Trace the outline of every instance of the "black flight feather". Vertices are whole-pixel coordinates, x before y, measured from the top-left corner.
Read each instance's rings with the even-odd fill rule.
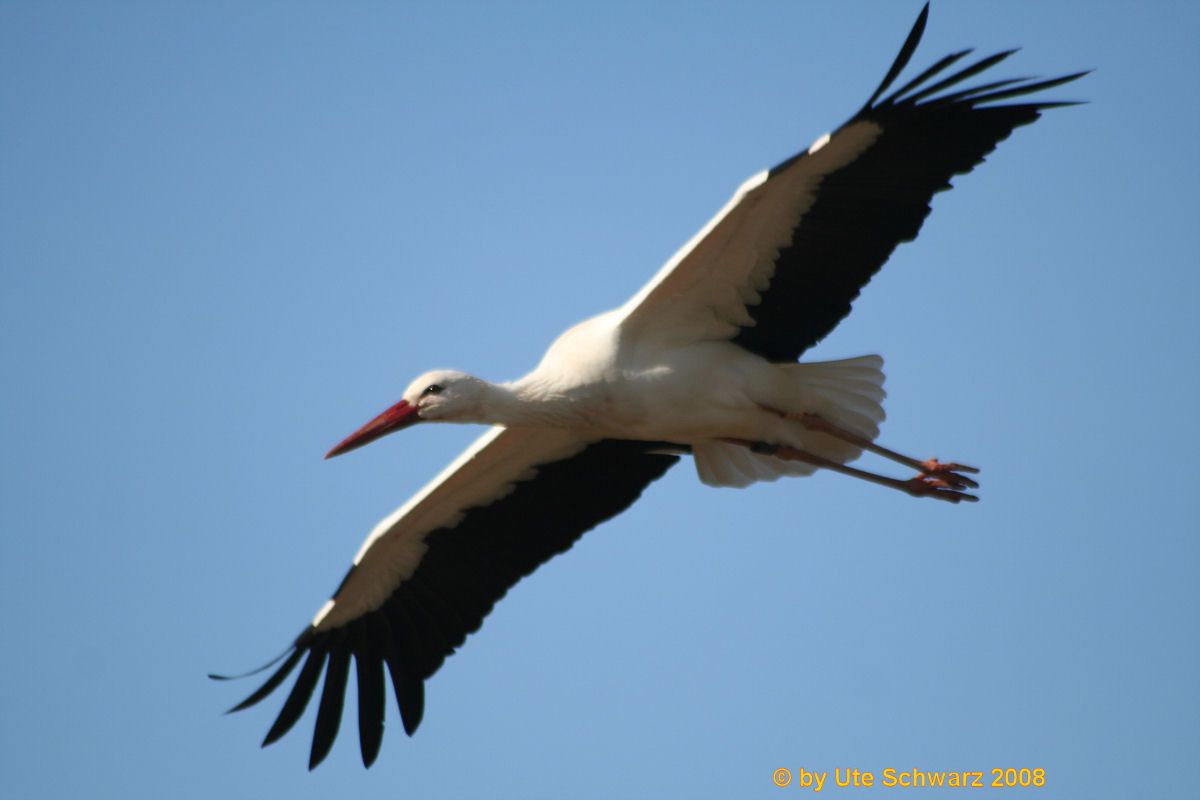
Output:
[[[878,87],[865,104],[864,109],[871,107],[878,98],[883,94],[909,62],[924,33],[929,13],[929,2],[923,7],[892,65]]]
[[[342,714],[349,668],[350,652],[349,648],[342,645],[345,638],[345,629],[341,629],[344,636],[331,647],[323,690],[319,704],[310,754],[309,769],[315,768],[328,754],[339,729]]]
[[[264,739],[262,746],[264,747],[278,740],[292,728],[303,712],[310,699],[327,657],[327,651],[322,647],[315,647],[309,651],[308,657],[298,677],[275,722]]]

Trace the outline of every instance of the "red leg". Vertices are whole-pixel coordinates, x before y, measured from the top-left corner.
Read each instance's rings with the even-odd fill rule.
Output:
[[[980,470],[974,467],[953,462],[943,463],[934,458],[920,460],[901,454],[833,424],[816,414],[798,414],[782,413],[785,417],[799,422],[807,429],[826,434],[919,471],[918,478],[928,478],[957,489],[978,488],[978,482],[960,473],[978,474]]]
[[[941,475],[921,474],[907,480],[896,479],[848,466],[799,449],[783,445],[775,445],[747,440],[729,438],[724,440],[747,447],[757,453],[767,454],[786,460],[797,460],[884,486],[902,491],[917,497],[930,497],[953,503],[978,501],[978,497],[962,492],[963,486],[946,479]]]

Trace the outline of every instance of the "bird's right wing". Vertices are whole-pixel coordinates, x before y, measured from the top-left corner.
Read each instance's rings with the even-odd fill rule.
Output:
[[[358,721],[363,762],[369,766],[380,751],[385,709],[385,667],[391,678],[405,730],[411,735],[423,716],[424,682],[482,621],[495,603],[517,582],[553,556],[566,550],[586,531],[625,509],[679,458],[659,444],[638,441],[588,440],[569,430],[496,428],[484,434],[411,500],[377,526],[367,538],[338,589],[296,640],[279,670],[233,711],[253,706],[280,686],[304,657],[304,665],[263,745],[279,739],[293,726],[308,705],[320,675],[325,674],[310,757],[310,769],[326,757],[338,731],[352,656],[358,684]]]

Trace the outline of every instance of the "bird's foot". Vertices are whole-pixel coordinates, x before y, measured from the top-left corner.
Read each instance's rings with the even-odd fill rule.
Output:
[[[932,474],[922,473],[906,481],[900,482],[900,488],[915,497],[930,497],[952,503],[967,502],[977,502],[979,498],[962,490],[966,488],[975,488],[979,484],[953,472],[943,472]]]
[[[920,462],[924,472],[929,473],[950,471],[976,474],[980,472],[979,468],[953,462],[943,463],[934,458],[930,458]]]
[[[943,484],[950,488],[959,489],[974,489],[979,488],[979,482],[960,473],[977,474],[981,471],[977,468],[953,462],[943,463],[933,458],[920,462],[921,473],[916,477],[928,479],[938,484]]]

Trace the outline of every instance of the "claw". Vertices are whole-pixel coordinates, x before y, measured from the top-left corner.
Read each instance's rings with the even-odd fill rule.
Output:
[[[978,482],[966,476],[946,469],[921,472],[918,477],[928,479],[936,485],[958,489],[976,489],[980,487]]]
[[[981,469],[970,466],[951,462],[943,464],[935,458],[930,458],[920,463],[923,471],[927,474],[949,472],[964,472],[972,474],[978,474]]]
[[[959,487],[952,484],[941,478],[935,478],[922,474],[903,482],[903,488],[911,495],[918,497],[931,497],[953,503],[966,502],[977,502],[979,498],[961,491]]]

